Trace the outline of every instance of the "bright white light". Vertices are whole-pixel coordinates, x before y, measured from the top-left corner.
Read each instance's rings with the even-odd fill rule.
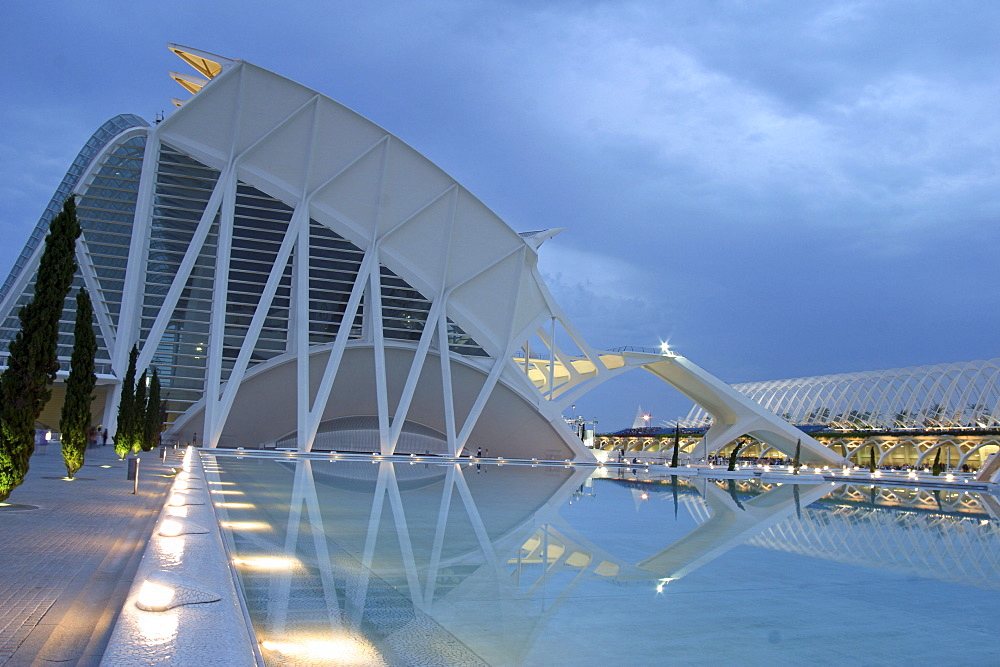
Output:
[[[169,614],[140,614],[137,619],[139,630],[144,646],[155,646],[169,643],[176,638],[179,625],[179,615],[175,613]]]
[[[179,536],[183,532],[183,527],[181,523],[170,519],[165,519],[161,524],[159,532],[160,536],[173,537]]]
[[[187,499],[182,495],[178,493],[171,494],[169,505],[171,506],[178,507],[183,506],[187,504]]]
[[[179,566],[182,563],[185,550],[185,538],[179,535],[178,536],[160,540],[158,542],[158,546],[160,551],[161,565],[171,567]]]
[[[228,528],[236,530],[266,530],[270,528],[269,524],[263,522],[245,521],[237,521],[231,522],[225,521],[220,523],[221,525]]]
[[[668,584],[676,578],[664,578],[659,580],[656,590],[657,593],[662,593],[664,586]]]
[[[669,345],[669,342],[661,342],[660,347],[661,353],[665,355],[667,355],[671,353]]]
[[[137,604],[143,609],[150,611],[165,611],[173,600],[175,593],[174,588],[146,580],[141,586],[137,600]]]
[[[367,663],[377,654],[371,645],[360,639],[346,637],[338,640],[320,639],[311,640],[307,639],[296,642],[287,641],[283,642],[267,641],[261,642],[261,646],[264,650],[299,659],[304,663],[321,662],[356,664]]]
[[[246,558],[237,557],[232,559],[234,564],[258,569],[279,570],[287,570],[296,568],[299,564],[298,560],[293,558],[281,557],[268,557]]]

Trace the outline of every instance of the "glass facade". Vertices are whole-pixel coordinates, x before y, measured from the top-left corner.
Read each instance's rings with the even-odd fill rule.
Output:
[[[139,337],[140,346],[148,339],[221,174],[164,143],[159,155]],[[225,282],[225,318],[222,351],[221,381],[228,381],[244,343],[268,279],[275,267],[294,209],[244,182],[236,183],[229,266]],[[205,390],[211,326],[212,300],[220,286],[215,279],[219,239],[218,214],[152,359],[161,378],[170,423],[201,398]],[[308,338],[310,346],[334,342],[365,252],[315,220],[310,220],[308,268],[309,279]],[[387,267],[381,267],[383,332],[387,340],[418,341],[431,303]],[[250,357],[248,368],[290,351],[293,256],[283,268],[276,292]],[[449,340],[453,352],[476,356],[486,355],[476,343],[455,324],[449,323]],[[349,334],[351,339],[368,338],[363,325],[364,297]]]
[[[156,319],[163,307],[169,290],[178,273],[219,177],[219,173],[165,144],[161,143],[149,230],[149,251],[143,290],[139,337],[140,347],[146,343]],[[212,301],[215,285],[215,269],[218,232],[217,215],[152,357],[151,365],[156,367],[161,380],[162,394],[170,421],[200,399],[205,389],[206,367]]]
[[[149,123],[137,116],[130,114],[121,114],[107,121],[90,137],[73,162],[36,225],[11,271],[0,290],[0,302],[6,297],[9,290],[23,269],[35,248],[39,245],[46,234],[52,218],[61,210],[63,203],[74,190],[83,174],[92,161],[108,143],[112,139],[125,130],[134,127],[148,127]]]
[[[82,231],[81,235],[83,248],[100,287],[100,293],[91,295],[96,308],[104,308],[109,315],[113,327],[117,325],[124,287],[124,279],[146,138],[141,135],[119,140],[109,146],[113,138],[128,129],[148,126],[143,120],[135,116],[118,116],[104,124],[91,138],[77,157],[30,237],[3,287],[4,296],[18,278],[35,250],[48,232],[48,225],[78,184],[80,179],[96,157],[106,149],[82,195],[77,200],[77,212]],[[84,284],[82,275],[78,269],[60,321],[57,353],[61,370],[68,371],[72,347],[76,305],[73,297]],[[34,276],[32,276],[0,324],[0,343],[4,351],[21,327],[17,313],[34,295]],[[96,372],[103,374],[111,374],[109,349],[99,330]]]
[[[144,261],[136,341],[141,349],[157,332],[155,326],[218,182],[221,173],[162,141],[159,146],[148,228],[134,225],[147,137],[145,133],[125,132],[129,128],[147,126],[140,118],[122,116],[102,126],[78,157],[3,288],[9,290],[47,230],[48,223],[71,191],[83,192],[77,199],[84,252],[99,287],[94,304],[107,314],[113,334],[117,336],[124,302],[130,289],[125,280],[128,261]],[[224,280],[216,280],[222,210],[216,216],[157,344],[150,364],[159,371],[169,424],[202,398],[206,389],[213,300],[223,288],[225,301],[221,369],[221,381],[229,380],[269,277],[275,269],[281,243],[288,232],[294,210],[285,203],[240,180],[235,187],[228,272]],[[310,219],[308,265],[308,340],[311,347],[334,342],[365,253],[323,224]],[[423,295],[385,265],[380,267],[382,326],[386,340],[416,342],[423,331],[431,305]],[[291,350],[293,255],[281,270],[278,287],[250,356],[249,368]],[[60,326],[59,353],[62,370],[68,370],[76,303],[68,298]],[[487,355],[474,340],[449,318],[448,327],[449,349],[455,353],[472,356]],[[0,343],[4,348],[20,328],[15,312],[33,296],[33,277],[0,325]],[[372,340],[364,325],[364,296],[348,335],[355,340]],[[99,334],[98,373],[112,373],[109,347]],[[139,257],[129,257],[133,232],[146,234],[147,252]],[[85,187],[79,187],[79,179],[98,155],[102,161]],[[79,269],[74,280],[74,292],[84,284]]]

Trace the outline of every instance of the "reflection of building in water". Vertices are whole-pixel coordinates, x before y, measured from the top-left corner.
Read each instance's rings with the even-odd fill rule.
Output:
[[[238,556],[279,558],[299,565],[279,571],[241,569],[240,576],[257,635],[270,646],[302,646],[333,631],[367,657],[380,656],[388,663],[431,664],[509,664],[508,654],[530,649],[540,616],[534,590],[518,596],[516,578],[506,571],[505,554],[516,554],[584,483],[589,471],[578,468],[553,467],[533,469],[530,481],[515,467],[377,463],[332,463],[320,460],[302,460],[263,467],[250,457],[239,461],[219,456],[225,479],[250,492],[254,487],[269,496],[276,489],[291,489],[291,501],[256,510],[275,531],[233,529],[231,548]],[[482,636],[496,637],[498,627],[502,641],[483,644]],[[234,522],[239,512],[220,508]],[[537,550],[525,559],[538,560]],[[280,665],[276,647],[271,656]],[[555,589],[549,603],[559,599]]]
[[[266,461],[217,456],[227,490],[244,490],[243,500],[256,504],[253,524],[243,524],[239,509],[220,507],[224,522],[233,525],[229,546],[242,563],[265,557],[280,569],[238,568],[256,631],[273,664],[282,664],[281,648],[294,653],[319,637],[334,637],[357,655],[392,663],[400,655],[415,656],[419,663],[521,664],[560,612],[595,585],[634,586],[653,592],[747,543],[834,560],[839,549],[848,551],[840,560],[929,577],[948,578],[934,570],[953,570],[962,583],[997,574],[997,526],[975,495],[887,489],[872,494],[868,487],[834,487],[827,483],[808,485],[767,485],[755,480],[672,479],[653,481],[598,479],[590,486],[586,469],[557,466],[536,467],[309,460]],[[635,563],[620,556],[617,542],[599,547],[560,512],[569,502],[595,503],[609,485],[626,486],[654,501],[673,502],[696,520],[696,527],[678,540],[664,539],[663,549]],[[911,556],[884,560],[891,550]],[[922,538],[910,537],[908,532],[932,534]],[[959,569],[952,558],[969,560]]]
[[[844,485],[823,498],[769,526],[747,540],[747,544],[876,569],[886,569],[923,578],[936,579],[978,587],[1000,588],[1000,524],[985,504],[997,502],[991,497],[978,494],[905,488],[896,489],[850,485]],[[700,521],[710,521],[709,507],[700,499],[687,494],[683,499],[690,512]],[[745,485],[741,493],[754,492]]]

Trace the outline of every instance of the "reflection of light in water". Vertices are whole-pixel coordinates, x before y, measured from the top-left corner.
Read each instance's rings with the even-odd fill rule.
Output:
[[[235,485],[235,482],[212,481],[211,481],[209,481],[208,484],[213,485],[226,486]]]
[[[168,506],[167,510],[170,515],[183,518],[186,518],[188,514],[187,506],[176,507],[172,507]]]
[[[297,559],[289,557],[255,557],[249,558],[235,557],[232,562],[237,565],[258,569],[283,570],[288,570],[297,568],[300,564]]]
[[[210,489],[212,494],[221,495],[232,495],[236,496],[237,495],[241,496],[244,495],[244,492],[236,490]]]
[[[375,647],[362,637],[344,634],[338,636],[322,635],[312,638],[300,636],[285,637],[280,641],[261,641],[261,647],[266,651],[279,654],[285,658],[293,658],[296,663],[311,664],[385,664]]]
[[[140,613],[137,617],[141,641],[147,646],[155,646],[165,644],[174,640],[177,635],[179,623],[178,611],[176,609],[164,612],[150,612]]]
[[[254,521],[223,521],[220,525],[235,530],[266,530],[270,529],[270,525],[264,522]]]
[[[184,553],[185,543],[184,537],[179,536],[175,537],[167,537],[160,539],[160,548],[165,564],[176,565],[180,564]]]
[[[214,504],[218,507],[221,507],[233,509],[249,509],[254,507],[254,505],[250,503],[235,503],[222,502]]]

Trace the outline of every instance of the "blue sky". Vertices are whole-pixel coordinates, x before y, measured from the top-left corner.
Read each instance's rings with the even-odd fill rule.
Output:
[[[568,229],[542,247],[542,269],[557,299],[595,346],[656,345],[662,340],[726,381],[737,382],[999,357],[996,254],[1000,243],[1000,39],[1000,4],[980,2],[483,2],[418,0],[406,2],[63,2],[0,4],[0,55],[5,63],[4,100],[0,108],[0,264],[6,272],[76,152],[104,119],[129,111],[151,120],[184,93],[166,74],[186,69],[164,46],[173,41],[261,65],[325,93],[385,127],[444,168],[517,230],[564,226]],[[637,370],[581,399],[577,412],[600,420],[600,430],[628,426],[640,402],[658,421],[686,413],[690,404],[670,388]]]

